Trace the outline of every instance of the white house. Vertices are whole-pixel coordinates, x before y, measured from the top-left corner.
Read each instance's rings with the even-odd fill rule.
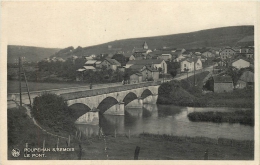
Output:
[[[236,68],[238,69],[245,68],[249,67],[250,66],[250,62],[249,62],[246,60],[239,58],[241,59],[237,59],[233,61],[231,65]]]
[[[202,69],[202,63],[200,59],[198,58],[188,58],[186,59],[185,59],[180,62],[181,72],[185,72],[186,70],[184,69],[188,69],[188,71],[193,71],[195,70],[193,69],[198,70]]]

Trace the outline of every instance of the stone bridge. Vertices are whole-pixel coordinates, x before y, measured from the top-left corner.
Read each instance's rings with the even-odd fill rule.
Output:
[[[99,114],[118,115],[125,115],[125,107],[134,108],[139,108],[143,107],[143,104],[156,104],[158,96],[158,89],[161,82],[144,82],[137,84],[130,84],[110,87],[95,89],[81,89],[79,92],[76,88],[74,91],[70,88],[58,90],[50,90],[45,92],[54,93],[59,95],[63,97],[67,102],[69,107],[70,107],[76,111],[79,109],[82,111],[78,113],[79,118],[76,121],[76,123],[89,123],[96,124]],[[14,100],[19,103],[19,93],[14,94],[8,94],[8,100]],[[31,99],[32,99],[42,94],[44,91],[39,91],[35,92],[31,92]],[[29,104],[27,93],[23,93],[22,99],[24,104]]]

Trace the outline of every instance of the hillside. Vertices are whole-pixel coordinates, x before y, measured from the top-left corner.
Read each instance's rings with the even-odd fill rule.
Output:
[[[49,57],[55,53],[56,52],[60,50],[61,49],[55,48],[46,48],[38,47],[26,46],[8,45],[7,50],[7,62],[10,63],[15,63],[17,58],[18,59],[21,55],[21,57],[25,57],[25,60],[28,61],[32,62],[39,61],[45,58]]]
[[[230,27],[226,27],[211,29],[204,30],[188,33],[175,34],[171,35],[159,36],[141,38],[137,38],[118,40],[98,45],[86,47],[85,48],[79,47],[75,49],[73,47],[65,48],[63,51],[56,54],[54,56],[66,58],[75,55],[79,56],[95,54],[108,53],[113,53],[118,50],[127,51],[131,51],[135,47],[141,47],[144,41],[146,41],[150,49],[155,49],[161,48],[165,46],[175,48],[187,48],[210,47],[235,46],[237,42],[246,37],[254,35],[254,26],[234,26]],[[108,50],[108,45],[112,46],[112,48]]]

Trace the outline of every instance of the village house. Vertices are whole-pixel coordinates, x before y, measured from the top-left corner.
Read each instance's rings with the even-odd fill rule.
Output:
[[[245,68],[246,68],[250,66],[250,62],[248,60],[241,58],[237,58],[239,59],[236,59],[232,61],[231,62],[231,66],[232,66],[238,69]]]
[[[96,61],[95,64],[96,69],[97,68],[101,68],[101,65],[102,61]]]
[[[113,70],[116,71],[118,67],[122,66],[121,65],[118,61],[114,59],[107,58],[103,61],[102,61],[100,65],[101,67],[104,66]]]
[[[210,86],[210,90],[211,90],[216,93],[231,92],[233,91],[233,82],[231,77],[229,76],[216,76],[212,77],[209,81]]]
[[[243,48],[239,49],[239,52],[235,54],[238,56],[243,57],[244,57],[248,59],[254,59],[254,49],[252,48]]]
[[[219,51],[220,58],[223,60],[234,57],[234,56],[236,53],[236,51],[229,47],[225,47],[227,48],[223,48],[223,49]]]
[[[191,71],[198,70],[202,69],[202,63],[200,59],[198,58],[185,58],[187,59],[183,59],[180,63],[181,72],[186,72],[186,70]]]
[[[123,55],[126,59],[126,61],[135,60],[135,58],[132,53],[126,52],[128,53],[124,53]]]
[[[140,72],[136,72],[138,73],[135,73],[131,75],[130,76],[130,81],[129,79],[130,83],[130,84],[137,83],[139,83],[143,81],[143,76]]]
[[[237,82],[236,87],[237,88],[241,89],[244,88],[249,87],[253,87],[254,85],[254,73],[250,71],[247,71],[243,72],[243,73]]]
[[[134,60],[130,61],[126,64],[126,68],[130,68],[133,64],[134,65],[149,66],[157,70],[159,70],[160,67],[162,69],[162,73],[166,74],[167,72],[167,65],[165,61],[160,59],[147,59],[145,60]]]
[[[151,67],[147,66],[145,66],[144,69],[141,70],[142,76],[144,81],[152,81],[150,80],[157,81],[159,78],[159,71]]]

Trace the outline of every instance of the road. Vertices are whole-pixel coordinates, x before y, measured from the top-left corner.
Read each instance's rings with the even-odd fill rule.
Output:
[[[182,73],[178,75],[172,79],[168,79],[164,81],[179,80],[186,79],[187,77],[187,73]],[[202,70],[195,71],[195,75],[201,73],[202,72],[209,71],[211,74],[213,71],[213,66],[209,66],[209,67],[201,69]],[[188,72],[188,77],[194,76],[194,72],[192,71],[190,72]],[[163,81],[163,79],[159,79],[162,81]]]
[[[90,89],[90,85],[88,84],[70,84],[60,83],[62,84],[54,83],[42,83],[28,82],[28,86],[29,86],[31,92],[42,91],[60,91],[58,92],[59,94],[64,93],[61,91],[66,91],[66,92],[70,90],[73,91],[80,91],[88,89]],[[8,93],[18,93],[19,91],[18,87],[19,87],[18,83],[20,82],[16,81],[10,81],[8,84]],[[115,82],[117,83],[99,84],[94,84],[92,85],[92,89],[98,89],[102,88],[118,86],[122,86],[122,82]],[[176,80],[181,80],[187,78],[187,73],[183,73],[178,75],[174,78],[172,79],[165,79],[165,81]],[[208,71],[212,72],[213,70],[213,66],[211,66],[195,72],[195,75],[204,71]],[[188,74],[188,78],[189,77],[194,75],[194,72],[189,72]],[[22,92],[26,92],[26,89],[24,88],[23,87]],[[163,80],[162,78],[158,80],[163,82]],[[25,86],[24,82],[22,86]]]

